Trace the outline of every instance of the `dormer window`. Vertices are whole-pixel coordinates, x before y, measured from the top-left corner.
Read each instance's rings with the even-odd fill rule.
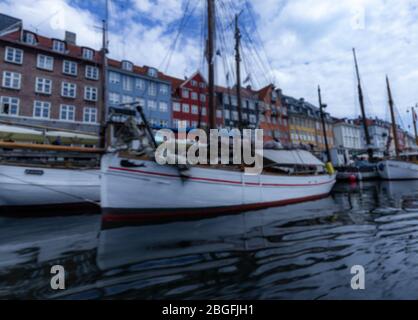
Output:
[[[87,48],[83,48],[82,53],[83,58],[89,60],[93,60],[94,53],[93,50]]]
[[[149,68],[148,71],[148,75],[152,77],[156,77],[158,76],[158,72],[157,69],[153,68]]]
[[[53,51],[54,51],[62,53],[66,52],[65,51],[65,42],[57,40],[53,40],[53,49],[52,47]]]
[[[133,71],[133,63],[132,63],[128,61],[123,61],[122,64],[122,69],[128,71]]]
[[[23,41],[27,44],[34,45],[36,44],[36,39],[34,34],[29,32],[25,32],[24,35]]]

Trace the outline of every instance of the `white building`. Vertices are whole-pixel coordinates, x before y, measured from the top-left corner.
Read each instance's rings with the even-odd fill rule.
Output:
[[[362,131],[359,125],[354,124],[353,120],[343,119],[342,121],[334,123],[333,129],[334,133],[335,143],[335,147],[340,148],[351,150],[358,150],[365,149],[365,145],[362,139]]]

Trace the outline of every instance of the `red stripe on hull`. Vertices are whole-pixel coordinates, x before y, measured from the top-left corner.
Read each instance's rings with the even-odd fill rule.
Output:
[[[102,208],[103,215],[102,220],[110,223],[115,222],[146,221],[170,218],[177,218],[182,217],[186,218],[201,217],[224,214],[225,213],[232,213],[243,212],[253,210],[257,210],[265,208],[281,206],[303,202],[321,199],[329,196],[329,192],[325,194],[284,200],[272,202],[259,203],[233,206],[209,208],[177,209],[156,209],[147,211],[147,209],[124,209]]]
[[[262,186],[271,187],[295,187],[316,186],[328,184],[336,182],[334,179],[327,181],[319,183],[305,184],[273,184],[265,183],[261,184],[255,183],[244,183],[237,181],[226,180],[218,179],[205,178],[195,177],[187,177],[187,179],[198,181],[202,181],[222,183],[232,184],[239,185]],[[181,179],[182,177],[178,175],[162,173],[157,172],[153,172],[138,170],[129,169],[125,168],[109,167],[110,170],[127,172],[138,173],[148,175],[167,177],[177,178]]]

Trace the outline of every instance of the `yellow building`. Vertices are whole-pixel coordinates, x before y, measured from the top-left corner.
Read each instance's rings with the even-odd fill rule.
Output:
[[[325,151],[325,142],[322,125],[319,108],[302,99],[298,100],[288,96],[284,96],[283,101],[287,107],[289,116],[289,128],[291,141],[294,145],[298,145],[302,144],[311,146],[316,151]],[[329,114],[326,114],[326,133],[328,140],[328,144],[331,149],[334,145],[334,138],[333,133],[332,120]]]

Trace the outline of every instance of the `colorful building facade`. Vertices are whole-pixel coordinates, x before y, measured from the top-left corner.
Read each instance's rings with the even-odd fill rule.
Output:
[[[101,112],[103,105],[101,97],[102,93],[101,79],[102,73],[102,59],[101,52],[90,48],[76,45],[76,34],[66,32],[65,39],[58,39],[48,38],[22,28],[21,24],[15,24],[15,28],[4,28],[0,37],[0,120],[7,123],[26,125],[51,129],[76,131],[99,134]],[[4,18],[0,14],[0,20]]]
[[[259,103],[259,128],[264,129],[264,140],[267,141],[275,140],[279,141],[285,146],[290,144],[288,110],[286,105],[282,104],[282,94],[281,90],[274,87],[275,86],[271,84],[258,91]]]
[[[129,61],[120,61],[108,59],[108,74],[107,78],[108,86],[107,106],[112,107],[122,107],[131,108],[132,102],[139,102],[142,107],[149,122],[153,127],[171,127],[172,123],[171,94],[171,82],[166,79],[157,69],[145,66],[143,67],[137,66]]]

